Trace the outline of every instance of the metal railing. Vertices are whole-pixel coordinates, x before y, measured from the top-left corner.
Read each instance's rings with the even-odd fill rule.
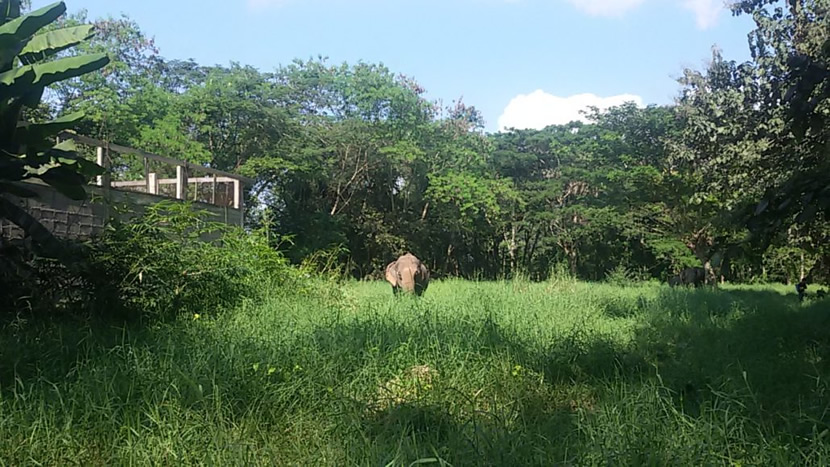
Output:
[[[98,140],[67,131],[59,133],[58,140],[73,140],[81,144],[96,148],[96,162],[107,170],[104,174],[97,177],[96,184],[102,187],[130,191],[137,191],[184,200],[189,199],[218,206],[228,207],[243,210],[243,189],[245,185],[253,185],[254,179],[184,161],[171,158],[128,147]],[[140,180],[112,180],[111,171],[112,153],[135,156],[143,160],[144,170],[144,178]],[[155,171],[151,169],[151,161],[175,168],[175,178],[163,178]],[[196,173],[207,174],[201,177],[188,177]],[[166,187],[174,187],[172,194]],[[192,190],[187,189],[192,183],[194,187]],[[188,196],[192,191],[193,197]]]

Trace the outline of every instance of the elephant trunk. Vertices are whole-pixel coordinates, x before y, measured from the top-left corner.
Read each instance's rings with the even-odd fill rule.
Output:
[[[387,265],[385,273],[386,279],[392,286],[396,294],[401,289],[406,292],[413,293],[420,296],[426,289],[429,278],[429,273],[426,267],[413,254],[407,254],[400,257],[395,261]]]
[[[415,292],[415,279],[416,269],[409,267],[404,268],[400,268],[398,271],[399,277],[399,284],[401,288],[408,292]]]

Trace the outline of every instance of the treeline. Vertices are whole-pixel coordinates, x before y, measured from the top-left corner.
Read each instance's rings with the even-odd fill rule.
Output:
[[[632,104],[590,114],[590,122],[487,134],[479,111],[461,102],[430,102],[416,81],[377,64],[332,65],[322,58],[293,62],[268,73],[243,65],[213,66],[162,58],[138,25],[127,18],[98,20],[98,36],[78,50],[106,50],[113,58],[105,73],[90,74],[53,87],[32,119],[84,109],[88,117],[81,132],[94,137],[251,176],[258,182],[246,192],[250,227],[267,229],[273,244],[295,262],[323,257],[333,258],[354,277],[379,277],[385,264],[407,250],[423,259],[436,276],[545,278],[556,272],[598,281],[612,274],[663,279],[683,266],[705,266],[713,279],[794,281],[806,274],[814,281],[827,281],[830,264],[827,215],[829,203],[827,143],[830,84],[827,69],[830,47],[825,3],[802,0],[787,3],[750,0],[735,5],[736,14],[752,14],[758,27],[748,35],[753,59],[745,64],[729,61],[715,51],[706,70],[684,70],[675,105],[638,108]],[[125,164],[115,176],[138,175],[142,167]],[[82,12],[63,19],[63,24],[86,21]]]

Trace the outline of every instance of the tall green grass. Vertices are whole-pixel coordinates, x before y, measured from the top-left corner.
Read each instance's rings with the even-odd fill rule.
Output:
[[[245,299],[234,312],[189,314],[171,322],[129,328],[97,321],[15,320],[4,323],[0,337],[0,463],[11,465],[137,464],[308,465],[411,465],[416,461],[450,465],[826,465],[830,459],[829,408],[830,309],[827,302],[798,302],[793,292],[777,287],[728,287],[716,291],[672,289],[658,284],[624,286],[563,281],[546,283],[434,281],[421,299],[395,298],[385,283],[352,283],[326,294],[263,294],[263,299]]]

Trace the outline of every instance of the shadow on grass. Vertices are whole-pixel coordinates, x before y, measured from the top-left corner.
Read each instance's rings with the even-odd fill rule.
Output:
[[[158,436],[178,438],[171,448],[180,458],[207,456],[219,446],[242,442],[251,462],[273,457],[281,449],[294,452],[293,457],[282,452],[275,457],[296,461],[331,460],[332,451],[341,453],[340,463],[384,464],[408,464],[418,459],[439,458],[457,465],[549,464],[550,459],[573,460],[570,443],[560,442],[572,435],[577,403],[528,374],[510,375],[510,367],[489,370],[483,375],[488,391],[475,395],[476,385],[461,387],[449,377],[453,359],[432,362],[442,373],[431,390],[417,395],[405,395],[381,408],[371,408],[379,388],[428,353],[433,359],[449,351],[481,356],[512,354],[516,363],[534,358],[510,333],[489,319],[471,327],[439,319],[422,328],[385,319],[332,323],[278,346],[253,336],[232,336],[199,328],[200,324],[169,324],[154,328],[116,327],[109,323],[75,323],[53,320],[14,325],[7,322],[0,335],[0,390],[3,398],[16,404],[22,433],[5,432],[9,439],[25,439],[26,423],[44,416],[85,439],[84,444],[120,446],[137,442],[139,438]],[[255,426],[243,440],[207,434],[221,427]],[[50,463],[68,461],[64,454],[44,448],[35,460]],[[185,424],[184,433],[164,433],[167,428]],[[29,440],[36,445],[55,435],[45,428],[42,440]],[[33,460],[3,452],[11,462]],[[113,450],[110,457],[95,461],[109,463],[119,459]]]
[[[178,323],[152,328],[115,327],[111,324],[58,322],[4,323],[0,338],[0,393],[13,400],[25,388],[19,408],[44,407],[68,421],[70,428],[108,447],[136,441],[125,427],[145,436],[163,430],[156,409],[171,406],[169,425],[190,423],[172,449],[183,458],[199,459],[217,451],[219,437],[225,443],[244,437],[251,459],[261,459],[281,450],[282,461],[388,464],[436,457],[457,465],[524,465],[577,464],[596,444],[581,428],[616,385],[658,381],[678,409],[695,418],[718,399],[757,423],[763,435],[804,437],[828,427],[826,415],[830,399],[830,311],[824,302],[799,305],[792,297],[768,291],[682,291],[667,289],[653,299],[623,304],[611,301],[606,308],[612,316],[638,316],[643,322],[632,343],[620,343],[577,327],[546,343],[534,340],[490,315],[461,319],[424,310],[422,315],[406,318],[384,315],[344,318],[325,323],[279,342],[266,336],[227,333],[211,324]],[[417,365],[428,365],[441,375],[414,393],[398,394],[396,401],[378,409],[369,407],[379,388]],[[240,433],[204,435],[233,426]],[[78,398],[69,408],[56,394]],[[19,423],[37,414],[22,414]]]
[[[701,291],[684,295],[669,291],[660,295],[658,300],[665,315],[652,315],[649,324],[637,333],[635,350],[647,360],[654,363],[663,383],[684,401],[682,406],[694,416],[699,412],[700,406],[718,397],[737,397],[744,414],[756,421],[763,432],[785,431],[797,437],[807,437],[815,430],[830,429],[830,301],[815,301],[799,304],[795,295],[780,294],[773,291],[726,290],[721,291]]]

